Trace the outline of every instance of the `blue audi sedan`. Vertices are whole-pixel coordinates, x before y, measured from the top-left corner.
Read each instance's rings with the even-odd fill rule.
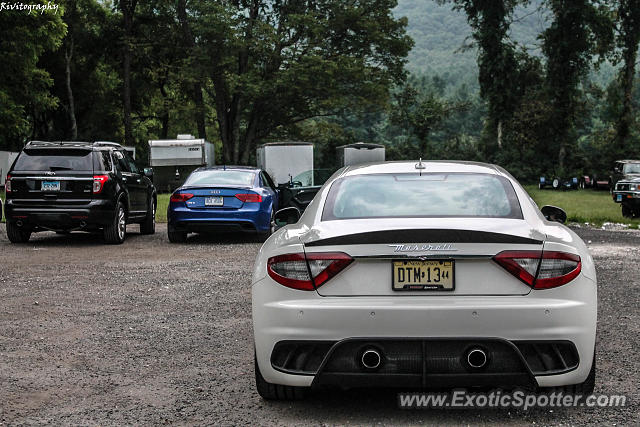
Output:
[[[167,214],[168,224],[168,237],[171,243],[178,243],[186,241],[188,233],[211,232],[242,232],[255,233],[265,238],[275,230],[274,212],[278,209],[279,193],[273,181],[265,171],[253,167],[231,166],[201,167],[191,173],[182,186],[175,190],[171,196]]]

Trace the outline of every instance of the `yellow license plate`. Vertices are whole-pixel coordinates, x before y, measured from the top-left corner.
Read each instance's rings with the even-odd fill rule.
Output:
[[[401,291],[406,290],[441,290],[446,291],[454,289],[454,260],[407,260],[405,261],[393,261],[393,277],[392,282],[393,290]]]

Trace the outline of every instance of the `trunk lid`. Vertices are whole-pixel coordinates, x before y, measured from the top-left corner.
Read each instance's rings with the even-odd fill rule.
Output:
[[[250,190],[250,187],[225,187],[221,186],[209,187],[204,186],[202,187],[183,187],[179,192],[192,194],[195,196],[186,201],[186,206],[191,209],[228,209],[235,210],[243,207],[243,202],[235,196],[238,194],[245,194],[256,193]]]
[[[92,189],[93,183],[93,153],[91,149],[64,149],[60,148],[50,149],[27,149],[18,157],[11,173],[12,179],[12,186],[11,199],[33,203],[46,203],[52,201],[61,201],[72,204],[76,203],[84,204],[93,199]]]
[[[360,219],[324,221],[301,237],[307,254],[318,252],[343,252],[355,259],[348,267],[319,288],[318,293],[323,296],[365,296],[510,295],[526,295],[531,289],[492,260],[493,255],[506,250],[541,250],[546,236],[533,228],[525,221],[516,219],[452,218],[396,219]],[[421,284],[433,274],[431,289],[394,290],[394,280],[397,288],[412,283],[411,275],[422,276]],[[451,276],[451,283],[446,276],[437,284],[436,277],[448,271]],[[441,284],[454,285],[452,290],[442,290]]]

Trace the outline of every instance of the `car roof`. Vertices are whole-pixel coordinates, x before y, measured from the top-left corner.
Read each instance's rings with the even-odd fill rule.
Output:
[[[219,170],[234,170],[239,171],[237,170],[248,171],[252,171],[256,172],[262,170],[258,168],[251,166],[224,165],[220,166],[210,166],[197,168],[194,172],[196,171]]]
[[[350,176],[368,174],[403,173],[413,173],[417,172],[428,173],[443,173],[447,172],[468,173],[479,173],[501,175],[505,175],[501,169],[494,165],[480,162],[439,160],[435,161],[415,160],[413,161],[396,161],[373,163],[349,166],[345,167],[340,176]],[[423,168],[417,168],[420,163]]]
[[[628,160],[618,160],[615,162],[622,163],[640,163],[640,160],[632,160],[626,159]]]

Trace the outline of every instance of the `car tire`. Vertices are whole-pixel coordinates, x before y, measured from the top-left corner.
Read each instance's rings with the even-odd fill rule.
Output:
[[[124,242],[126,235],[126,212],[124,206],[122,202],[118,202],[114,217],[112,221],[109,225],[104,228],[103,233],[104,239],[106,243],[111,244],[121,244]]]
[[[11,243],[27,243],[29,240],[32,233],[31,230],[22,228],[17,226],[16,224],[11,222],[6,222],[6,228],[7,236]]]
[[[560,187],[561,183],[559,178],[554,178],[552,182],[552,185],[553,189],[558,190]]]
[[[287,401],[298,400],[302,400],[305,396],[307,388],[303,387],[288,386],[269,383],[264,378],[261,373],[257,361],[257,359],[254,355],[254,360],[256,387],[258,393],[263,399],[270,400],[282,400]]]
[[[622,211],[622,215],[623,217],[632,218],[634,215],[634,213],[632,209],[624,205],[621,206]]]
[[[185,243],[187,239],[187,232],[185,231],[180,231],[172,230],[170,227],[168,230],[168,238],[171,243]]]
[[[275,219],[275,214],[272,210],[270,221],[269,229],[265,232],[261,232],[257,234],[257,241],[259,242],[263,242],[270,236],[275,232],[275,226],[276,228]]]
[[[144,235],[151,235],[155,233],[155,221],[156,207],[153,198],[150,198],[147,214],[144,221],[140,223],[140,233]]]

